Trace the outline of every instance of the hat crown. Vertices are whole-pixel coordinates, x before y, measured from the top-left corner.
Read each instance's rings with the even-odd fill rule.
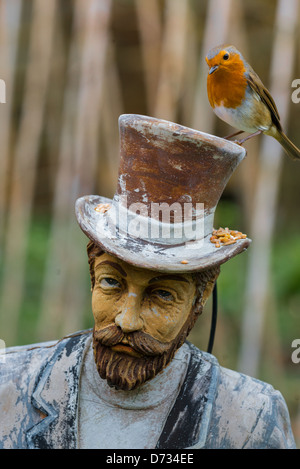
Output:
[[[176,203],[182,206],[188,202],[196,208],[196,204],[204,204],[205,215],[213,214],[219,200],[230,177],[245,155],[245,149],[231,142],[170,122],[145,116],[130,114],[120,115],[119,122],[120,144],[120,159],[118,183],[115,200],[122,204],[127,204],[127,208],[141,204],[146,206],[150,217],[153,204],[167,204],[171,206]],[[197,211],[193,210],[193,218],[197,217]],[[174,221],[171,216],[170,222]]]

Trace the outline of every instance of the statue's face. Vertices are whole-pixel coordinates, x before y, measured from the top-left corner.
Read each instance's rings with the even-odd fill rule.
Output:
[[[95,358],[98,371],[101,377],[107,380],[110,385],[120,389],[127,390],[133,389],[147,380],[152,378],[168,364],[173,357],[177,349],[185,340],[189,323],[189,319],[196,296],[196,283],[192,274],[164,274],[145,269],[134,267],[106,253],[104,253],[95,259],[94,268],[95,281],[92,293],[92,308],[95,322],[93,335]]]
[[[146,269],[136,268],[105,253],[95,261],[95,285],[92,296],[92,306],[95,322],[95,331],[100,330],[115,323],[126,334],[141,331],[148,334],[159,342],[167,343],[175,339],[189,315],[195,295],[195,283],[190,275],[175,275],[161,274]],[[130,346],[128,350],[130,355]]]

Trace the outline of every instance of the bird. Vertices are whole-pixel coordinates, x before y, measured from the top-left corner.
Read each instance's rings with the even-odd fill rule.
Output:
[[[287,154],[294,160],[300,160],[300,151],[289,139],[285,134],[280,123],[280,117],[275,103],[270,93],[256,73],[244,58],[242,54],[232,45],[223,44],[213,48],[209,51],[206,57],[206,61],[209,67],[207,78],[207,91],[209,103],[218,117],[239,131],[225,138],[230,138],[245,132],[251,134],[236,142],[241,144],[253,136],[263,133],[274,138],[280,143]]]

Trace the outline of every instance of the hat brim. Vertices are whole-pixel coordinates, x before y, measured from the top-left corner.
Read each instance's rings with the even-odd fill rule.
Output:
[[[94,209],[100,204],[113,204],[112,200],[103,197],[92,195],[79,198],[76,202],[75,209],[77,220],[82,230],[88,238],[100,247],[106,252],[134,266],[162,272],[194,272],[204,270],[224,263],[246,249],[252,241],[248,238],[237,240],[235,244],[224,246],[217,248],[210,240],[210,234],[201,240],[197,240],[186,243],[176,245],[168,246],[152,242],[151,240],[144,240],[138,237],[132,237],[112,226],[108,221],[105,213],[100,213]]]

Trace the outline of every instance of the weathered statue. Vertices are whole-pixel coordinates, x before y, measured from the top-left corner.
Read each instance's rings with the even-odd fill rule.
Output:
[[[119,449],[159,448],[164,449],[231,448],[295,448],[287,407],[281,394],[270,385],[220,366],[215,357],[198,349],[186,340],[213,288],[220,271],[220,265],[247,248],[251,240],[241,233],[227,229],[214,231],[213,224],[215,208],[230,176],[245,155],[244,149],[233,143],[168,122],[135,115],[125,115],[120,117],[120,165],[117,191],[113,201],[96,196],[81,197],[76,204],[76,215],[81,228],[89,238],[88,253],[92,290],[93,331],[80,331],[57,342],[8,349],[0,373],[0,448],[94,448]]]

